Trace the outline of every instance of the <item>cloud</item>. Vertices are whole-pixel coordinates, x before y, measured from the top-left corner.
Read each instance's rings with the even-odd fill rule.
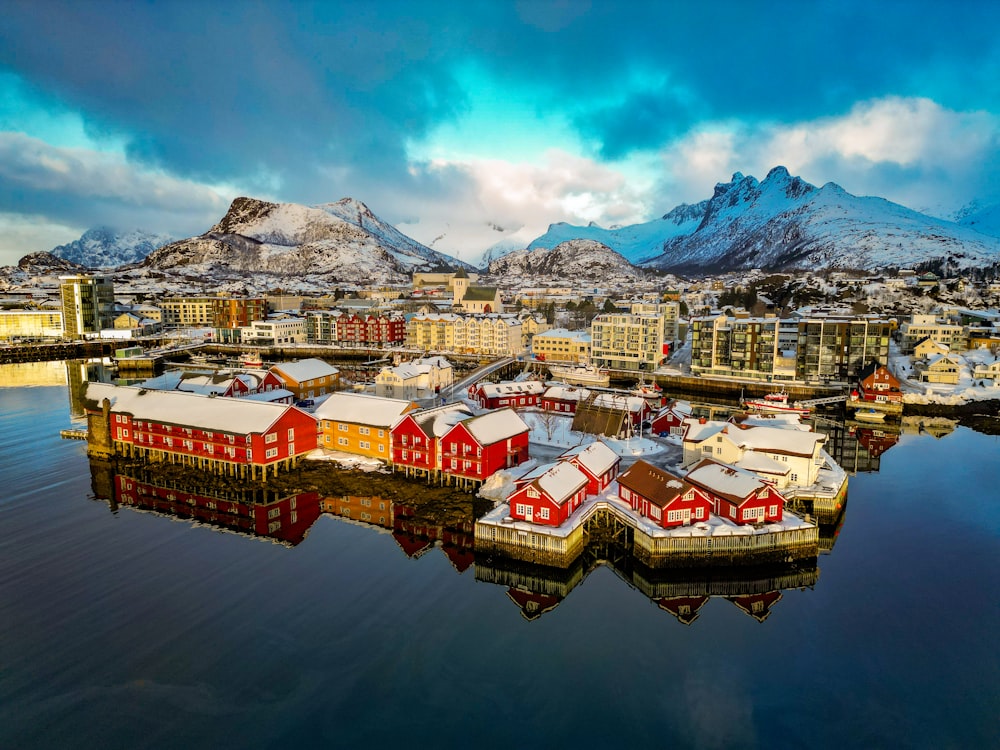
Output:
[[[854,194],[878,195],[918,210],[930,210],[942,214],[956,210],[974,198],[996,193],[991,181],[995,171],[987,167],[1000,161],[1000,117],[984,111],[953,111],[927,98],[894,96],[855,104],[847,114],[794,123],[749,125],[731,122],[706,124],[663,150],[664,169],[673,179],[665,179],[658,190],[665,200],[709,198],[712,184],[726,179],[736,170],[762,177],[774,166],[785,165],[789,171],[819,185],[832,180]]]

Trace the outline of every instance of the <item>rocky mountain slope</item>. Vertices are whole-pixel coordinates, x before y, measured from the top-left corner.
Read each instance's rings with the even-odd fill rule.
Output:
[[[73,262],[56,256],[49,252],[40,251],[26,255],[21,258],[16,266],[8,266],[0,267],[0,290],[21,287],[55,283],[59,275],[69,275],[86,273],[88,268]]]
[[[269,276],[272,283],[293,288],[301,280],[366,284],[404,282],[412,271],[469,265],[423,246],[379,219],[362,203],[349,199],[313,207],[288,203],[273,203],[243,196],[234,200],[225,216],[207,232],[199,236],[168,244],[149,255],[142,265],[153,269],[208,276],[222,280]]]
[[[530,246],[542,246],[554,237],[592,237],[600,233],[606,245],[633,259],[642,254],[641,265],[683,273],[713,272],[757,268],[780,270],[828,268],[876,269],[894,266],[911,267],[936,259],[948,259],[957,268],[989,266],[1000,262],[1000,239],[953,222],[932,218],[880,198],[853,196],[832,182],[819,189],[776,166],[762,182],[736,172],[730,182],[717,184],[712,199],[694,206],[680,206],[661,220],[614,230],[556,224]],[[666,225],[667,217],[674,215],[678,220]]]
[[[140,230],[125,232],[105,227],[97,227],[87,231],[79,239],[67,244],[54,247],[51,253],[56,256],[90,268],[99,269],[109,269],[140,262],[157,248],[170,242],[174,239],[166,235],[151,234]]]
[[[592,239],[576,239],[560,243],[550,250],[542,248],[517,250],[489,263],[488,275],[510,279],[516,277],[540,279],[545,277],[604,283],[616,279],[635,279],[642,272],[626,260],[623,256],[606,245]]]

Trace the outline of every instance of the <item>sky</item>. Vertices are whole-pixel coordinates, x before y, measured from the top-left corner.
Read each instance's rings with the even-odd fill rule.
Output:
[[[107,226],[189,237],[210,229],[237,195],[316,205],[352,196],[414,239],[469,262],[497,241],[523,247],[554,222],[626,224],[659,218],[678,204],[704,200],[736,171],[762,178],[777,164],[817,186],[833,181],[855,195],[876,195],[946,219],[975,200],[985,206],[1000,201],[1000,2],[801,0],[668,2],[577,0],[422,2],[322,2],[43,0],[0,3],[0,266],[79,237],[88,227]]]

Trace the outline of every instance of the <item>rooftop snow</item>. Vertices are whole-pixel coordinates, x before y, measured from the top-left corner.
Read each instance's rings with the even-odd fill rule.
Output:
[[[406,400],[386,398],[371,395],[337,392],[330,395],[323,403],[319,405],[314,413],[317,419],[330,420],[388,428],[393,426],[412,408],[412,402]]]
[[[334,376],[339,372],[337,368],[320,359],[311,358],[292,362],[282,363],[274,366],[272,370],[284,375],[299,383],[324,377]]]
[[[469,420],[465,423],[468,430],[477,441],[484,445],[492,444],[519,434],[528,432],[528,427],[513,409],[501,409]]]

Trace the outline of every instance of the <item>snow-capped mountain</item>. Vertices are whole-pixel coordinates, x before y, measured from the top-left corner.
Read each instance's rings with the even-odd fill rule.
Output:
[[[488,272],[491,276],[540,278],[547,277],[606,283],[614,279],[634,279],[642,273],[621,255],[602,243],[588,239],[576,239],[560,243],[550,250],[544,248],[516,250],[489,263]]]
[[[975,230],[975,231],[995,237],[1000,237],[1000,203],[982,208],[977,207],[977,210],[966,212],[961,218],[957,219],[957,223]]]
[[[688,273],[749,269],[784,269],[912,267],[933,259],[950,258],[957,267],[985,266],[1000,262],[1000,240],[966,226],[927,216],[880,198],[853,196],[832,182],[818,188],[776,166],[762,182],[736,172],[730,182],[717,184],[712,199],[694,206],[680,206],[660,220],[614,230],[554,224],[547,233],[530,244],[533,248],[557,239],[601,237],[604,243],[644,266]]]
[[[98,227],[86,231],[78,240],[53,248],[52,254],[83,266],[96,269],[109,269],[124,265],[141,262],[145,258],[155,249],[172,241],[173,237],[136,230],[125,232],[106,227]]]
[[[16,266],[8,266],[0,267],[0,289],[6,289],[45,283],[51,284],[55,282],[58,276],[86,273],[88,268],[73,262],[56,256],[49,252],[39,251],[23,256]]]
[[[571,225],[564,222],[550,225],[547,232],[529,243],[528,249],[552,248],[560,243],[574,239],[588,239],[597,241],[615,250],[632,263],[639,264],[662,253],[664,241],[689,234],[696,229],[703,218],[709,202],[707,200],[693,205],[681,204],[659,219],[639,224],[607,229],[592,223],[584,227]]]
[[[243,196],[234,200],[225,216],[205,234],[166,245],[150,255],[143,265],[151,268],[203,275],[218,279],[245,278],[258,275],[270,277],[272,283],[293,287],[304,278],[329,282],[364,283],[404,282],[412,271],[443,267],[471,267],[451,257],[425,247],[380,220],[362,203],[349,199],[313,207],[289,203],[273,203]]]

